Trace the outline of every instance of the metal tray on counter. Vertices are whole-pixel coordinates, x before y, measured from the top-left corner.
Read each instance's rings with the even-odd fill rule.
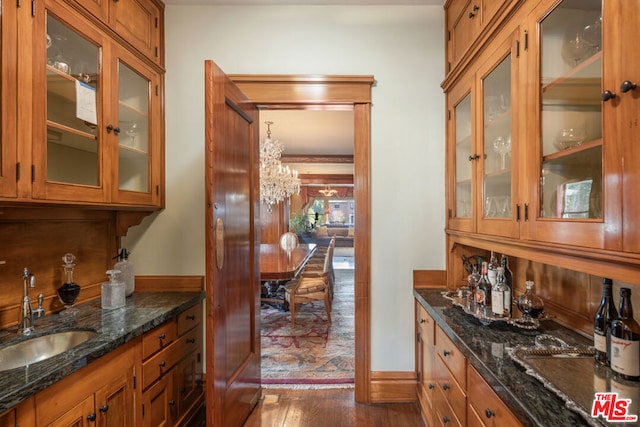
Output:
[[[471,307],[468,303],[467,296],[468,290],[465,288],[461,288],[456,291],[449,291],[441,292],[444,298],[451,301],[453,305],[461,308],[466,313],[476,318],[484,325],[488,325],[496,322],[509,324],[523,329],[532,330],[537,330],[540,326],[540,321],[550,319],[549,315],[543,312],[538,318],[523,319],[525,318],[514,318],[496,317],[489,308],[474,303]]]

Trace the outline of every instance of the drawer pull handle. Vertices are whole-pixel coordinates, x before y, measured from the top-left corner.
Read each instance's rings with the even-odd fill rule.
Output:
[[[104,405],[99,408],[100,412],[105,413],[109,410],[109,405]]]
[[[176,403],[175,400],[171,400],[167,403],[171,406],[175,406]]]
[[[442,420],[445,424],[450,422],[450,419],[448,417],[444,416],[443,416]]]
[[[190,315],[186,316],[186,319],[189,320],[195,320],[196,318],[196,316],[194,315]]]
[[[96,414],[94,413],[87,415],[87,420],[92,422],[96,420]]]
[[[495,416],[495,412],[488,408],[485,409],[485,414],[487,418],[491,418],[491,417]]]
[[[187,338],[187,343],[193,344],[197,341],[196,340],[195,338],[189,338],[188,340]]]
[[[159,364],[159,365],[161,368],[166,366],[166,361],[161,361]]]
[[[429,389],[433,389],[434,387],[435,386],[431,383],[429,383],[428,386]]]
[[[421,318],[419,321],[419,323],[423,324],[424,322],[425,324],[426,320]]]
[[[447,384],[443,384],[442,387],[442,389],[446,391],[447,390],[450,388]]]
[[[163,334],[160,334],[159,338],[160,340],[164,340],[166,338],[166,334],[165,333],[161,333]]]
[[[444,356],[446,357],[452,354],[452,352],[447,350],[444,350],[443,353]]]

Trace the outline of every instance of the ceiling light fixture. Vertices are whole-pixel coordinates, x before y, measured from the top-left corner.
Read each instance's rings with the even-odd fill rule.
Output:
[[[270,121],[266,121],[267,127],[267,137],[264,141],[260,143],[260,196],[261,202],[267,205],[268,212],[272,210],[272,205],[276,204],[295,193],[299,193],[300,189],[300,180],[298,177],[298,172],[282,165],[280,158],[284,148],[283,144],[276,140],[272,140],[270,126],[274,123]]]
[[[338,191],[334,189],[330,188],[330,186],[328,185],[323,189],[317,191],[322,194],[326,197],[331,197],[337,195]]]

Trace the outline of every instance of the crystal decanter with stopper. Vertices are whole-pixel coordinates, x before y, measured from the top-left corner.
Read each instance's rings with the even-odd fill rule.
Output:
[[[57,289],[57,293],[60,300],[65,306],[65,310],[60,313],[62,315],[75,315],[78,310],[73,307],[80,293],[80,286],[75,283],[73,277],[73,271],[75,266],[74,262],[76,258],[72,253],[66,253],[62,258],[64,264],[63,266],[65,274],[65,283]]]
[[[541,298],[533,293],[534,282],[529,280],[525,282],[526,289],[525,293],[518,298],[516,304],[522,315],[521,323],[537,323],[537,320],[541,315],[544,309],[544,304]]]

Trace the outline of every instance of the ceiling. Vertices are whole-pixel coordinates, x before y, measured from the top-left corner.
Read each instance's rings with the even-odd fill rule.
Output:
[[[406,5],[427,5],[442,6],[445,0],[165,0],[165,4],[182,5],[262,5],[262,6],[269,5],[391,5],[395,6]]]

